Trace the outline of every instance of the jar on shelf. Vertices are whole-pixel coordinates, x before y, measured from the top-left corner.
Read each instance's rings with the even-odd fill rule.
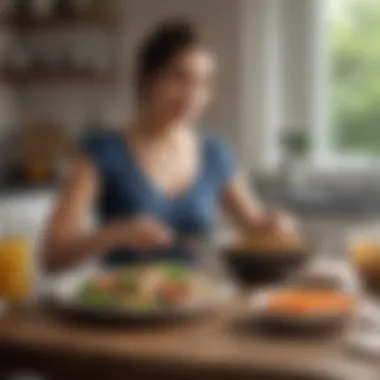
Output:
[[[351,262],[358,274],[365,290],[377,298],[380,298],[380,225],[375,222],[354,230],[348,231],[346,239],[346,243],[349,261]]]

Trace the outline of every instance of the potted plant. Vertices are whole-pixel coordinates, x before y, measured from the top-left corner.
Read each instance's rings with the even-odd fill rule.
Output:
[[[304,182],[305,167],[306,167],[308,160],[310,141],[309,134],[306,128],[288,128],[284,133],[281,140],[281,145],[283,153],[282,173],[288,185],[292,189],[299,188]]]

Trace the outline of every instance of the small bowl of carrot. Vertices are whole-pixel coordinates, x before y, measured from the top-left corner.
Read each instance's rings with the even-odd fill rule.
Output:
[[[260,323],[268,327],[285,329],[290,331],[296,329],[310,331],[335,328],[343,325],[354,312],[356,304],[356,297],[351,294],[338,291],[321,289],[278,288],[276,289],[270,289],[258,292],[253,295],[251,301],[251,306]]]

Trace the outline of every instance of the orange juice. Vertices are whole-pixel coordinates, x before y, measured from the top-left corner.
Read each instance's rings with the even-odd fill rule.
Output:
[[[31,285],[30,245],[25,238],[13,236],[11,237],[4,237],[0,238],[0,297],[1,297],[10,302],[24,302],[29,299],[31,292]]]
[[[5,294],[6,281],[7,271],[7,264],[6,262],[7,256],[0,253],[0,300]]]
[[[361,271],[364,270],[371,273],[380,275],[380,241],[372,239],[365,239],[363,238],[351,244],[350,251],[353,263],[355,267]]]

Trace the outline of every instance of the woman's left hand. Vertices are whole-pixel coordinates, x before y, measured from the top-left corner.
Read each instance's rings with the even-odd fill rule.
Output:
[[[258,202],[253,199],[251,188],[244,179],[238,176],[223,190],[222,199],[224,209],[241,228],[251,234],[256,233],[260,235],[267,234],[276,235],[280,237],[297,235],[298,229],[296,219],[286,212],[280,212],[278,211],[270,212],[262,210]]]
[[[283,212],[274,212],[272,215],[274,229],[280,233],[281,234],[292,235],[297,233],[298,229],[297,223],[294,217],[293,218],[290,214]]]
[[[274,234],[280,236],[292,236],[298,233],[298,227],[295,218],[284,212],[280,212],[276,211],[274,212],[269,212],[264,214],[259,218],[252,223],[251,231],[252,230],[258,233],[269,233]]]

